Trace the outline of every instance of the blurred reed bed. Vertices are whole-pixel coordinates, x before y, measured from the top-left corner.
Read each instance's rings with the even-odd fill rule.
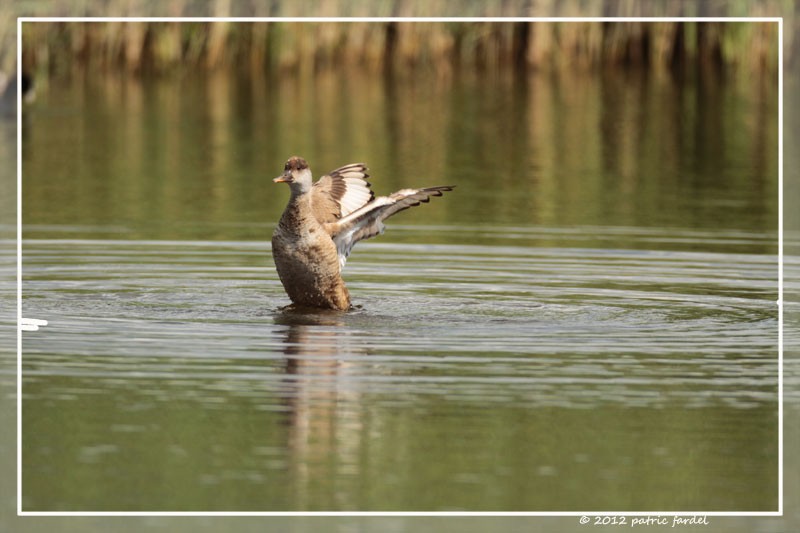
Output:
[[[390,69],[403,73],[417,67],[430,67],[444,75],[456,67],[491,69],[510,65],[524,69],[596,68],[612,66],[640,66],[662,68],[698,62],[736,68],[776,69],[777,63],[778,32],[776,23],[735,22],[399,22],[144,22],[38,22],[23,25],[24,66],[40,75],[56,73],[81,64],[139,72],[168,72],[176,69],[214,68],[234,65],[279,70],[314,70],[351,65],[371,70]],[[126,16],[154,11],[161,16],[213,16],[218,17],[277,16],[395,16],[400,17],[455,16],[768,16],[796,3],[777,0],[714,2],[607,0],[591,2],[579,0],[520,2],[496,0],[481,2],[406,0],[380,0],[373,2],[330,1],[313,5],[302,2],[215,1],[167,0],[155,3],[147,0],[110,0],[100,3],[86,0],[46,13],[75,16]],[[784,25],[787,50],[792,51],[793,21]],[[30,16],[38,15],[36,7],[52,2],[32,2]]]

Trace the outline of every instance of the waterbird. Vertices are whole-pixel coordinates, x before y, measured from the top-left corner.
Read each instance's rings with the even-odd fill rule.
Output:
[[[385,230],[384,221],[391,216],[410,207],[429,202],[430,198],[452,190],[455,186],[439,186],[415,189],[403,189],[386,196],[375,197],[370,185],[366,165],[362,163],[348,164],[330,172],[314,183],[308,163],[302,157],[292,156],[285,164],[283,173],[274,179],[273,183],[288,183],[291,192],[290,199],[272,236],[272,254],[281,283],[294,305],[327,309],[346,310],[351,309],[351,299],[341,274],[351,250],[359,241],[379,235]]]

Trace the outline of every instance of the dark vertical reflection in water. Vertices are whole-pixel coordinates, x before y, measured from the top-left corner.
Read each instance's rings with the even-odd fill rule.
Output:
[[[410,220],[575,225],[587,224],[701,227],[717,226],[774,230],[776,213],[776,97],[767,80],[725,80],[706,75],[696,82],[655,75],[609,73],[595,79],[567,73],[526,77],[454,75],[451,81],[386,77],[383,82],[355,74],[324,73],[312,79],[239,79],[229,76],[146,82],[105,79],[59,88],[42,97],[30,143],[38,149],[28,157],[27,224],[90,222],[121,225],[148,237],[200,231],[182,220],[248,224],[274,221],[286,199],[268,182],[289,154],[303,154],[318,175],[346,161],[363,160],[371,165],[377,192],[432,182],[455,182],[466,191],[457,200],[420,213]],[[50,209],[62,197],[67,205]],[[56,165],[57,178],[45,169]],[[65,157],[63,146],[76,148]]]

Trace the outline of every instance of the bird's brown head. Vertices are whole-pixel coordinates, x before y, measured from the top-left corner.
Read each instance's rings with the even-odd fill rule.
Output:
[[[308,172],[309,167],[306,161],[302,158],[298,156],[291,156],[284,165],[284,173],[272,180],[276,183],[286,182],[290,184],[301,180]]]

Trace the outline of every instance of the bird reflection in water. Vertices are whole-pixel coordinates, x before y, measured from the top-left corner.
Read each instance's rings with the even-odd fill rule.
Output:
[[[360,397],[362,393],[360,377],[364,375],[362,357],[369,354],[347,323],[354,315],[338,311],[302,310],[291,307],[280,310],[274,322],[287,327],[283,341],[283,351],[286,356],[284,401],[287,411],[285,422],[289,426],[288,445],[298,502],[303,502],[302,509],[315,503],[306,501],[312,487],[357,472],[360,453],[365,443],[363,407]]]

